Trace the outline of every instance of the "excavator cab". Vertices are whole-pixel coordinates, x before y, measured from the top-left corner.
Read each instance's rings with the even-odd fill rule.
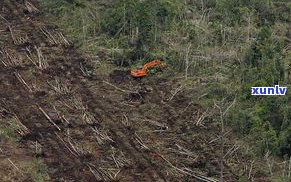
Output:
[[[136,70],[141,70],[143,66],[141,65],[137,66],[136,65]]]
[[[153,61],[152,61],[148,63],[147,62],[144,66],[140,67],[136,68],[138,69],[131,70],[130,74],[132,74],[130,75],[136,78],[140,78],[145,76],[149,73],[152,73],[162,69],[162,65],[160,60],[155,60]]]
[[[151,66],[153,67],[149,67],[147,70],[147,74],[153,74],[157,72],[158,70],[159,72],[159,67],[157,66]]]

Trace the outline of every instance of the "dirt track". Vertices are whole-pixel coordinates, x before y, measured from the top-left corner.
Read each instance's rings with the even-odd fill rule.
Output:
[[[172,87],[176,84],[174,79],[162,79],[157,76],[138,81],[132,79],[117,71],[112,73],[110,77],[94,74],[87,73],[85,68],[90,69],[86,60],[77,52],[72,44],[59,34],[58,29],[43,20],[43,15],[38,12],[27,13],[22,1],[12,0],[5,0],[0,2],[0,13],[7,21],[0,19],[0,66],[0,92],[1,106],[7,108],[10,113],[2,113],[4,119],[16,115],[22,123],[29,129],[29,133],[22,136],[21,145],[23,156],[37,157],[44,159],[49,168],[49,173],[52,181],[203,181],[200,176],[219,178],[219,143],[211,141],[219,136],[219,129],[207,119],[204,127],[194,124],[204,111],[202,108],[192,103],[182,94],[178,94],[170,100]],[[225,181],[236,181],[238,176],[236,170],[224,164]],[[36,140],[41,146],[43,152],[36,154],[30,146]],[[233,164],[237,166],[246,161],[231,159]],[[41,60],[41,64],[34,61]],[[11,155],[7,151],[6,156]]]

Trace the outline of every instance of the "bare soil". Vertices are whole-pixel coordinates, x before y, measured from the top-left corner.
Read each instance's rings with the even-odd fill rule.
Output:
[[[29,12],[21,0],[1,0],[0,5],[0,13],[8,22],[0,18],[0,73],[0,97],[1,101],[13,116],[17,116],[21,122],[29,131],[21,136],[20,146],[11,153],[5,152],[0,155],[0,159],[12,158],[16,161],[25,158],[42,158],[48,167],[51,181],[204,181],[204,177],[219,179],[220,173],[220,152],[219,127],[210,118],[206,118],[202,125],[195,125],[197,121],[205,111],[202,107],[196,104],[186,96],[191,94],[183,91],[172,97],[172,91],[177,87],[177,81],[173,78],[163,78],[159,75],[155,75],[139,80],[131,78],[127,72],[116,70],[108,77],[91,70],[89,62],[75,49],[73,44],[63,37],[59,37],[60,32],[56,26],[46,21],[42,12]],[[238,176],[249,172],[244,167],[252,162],[238,150],[228,155],[224,163],[224,181],[238,181]],[[37,141],[41,147],[41,152],[37,154],[31,145]],[[225,151],[229,150],[234,144],[230,141],[226,141]],[[12,115],[2,113],[0,122],[4,121]],[[7,171],[0,167],[0,175],[6,175]],[[1,148],[9,149],[8,145],[2,142]],[[38,3],[32,2],[36,7]],[[43,61],[40,66],[39,60]]]

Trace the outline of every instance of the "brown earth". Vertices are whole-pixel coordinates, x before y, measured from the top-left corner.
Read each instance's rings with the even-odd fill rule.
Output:
[[[8,144],[1,140],[0,171],[1,176],[8,176],[7,169],[1,166],[9,166],[13,170],[12,164],[4,162],[8,157],[12,161],[31,160],[37,158],[43,159],[48,167],[51,181],[208,181],[218,181],[220,174],[220,143],[218,138],[220,131],[218,126],[210,118],[205,118],[202,125],[195,124],[205,110],[190,100],[187,91],[181,92],[172,97],[172,91],[178,87],[178,81],[173,78],[164,78],[160,75],[156,75],[140,80],[131,79],[126,72],[116,70],[108,76],[103,75],[97,71],[92,71],[88,60],[78,53],[73,44],[62,35],[55,25],[46,22],[42,13],[29,9],[19,0],[1,0],[0,5],[0,34],[0,94],[1,104],[0,110],[1,126],[10,118],[17,116],[22,124],[21,129],[30,131],[22,134],[18,148],[10,149]],[[250,161],[237,150],[229,155],[224,164],[224,181],[238,181],[238,176],[249,172],[244,167],[250,165]],[[37,141],[41,147],[41,152],[36,153],[32,144]],[[233,146],[232,142],[227,140],[223,151],[227,151]],[[22,178],[17,180],[17,175],[12,181],[30,180]]]

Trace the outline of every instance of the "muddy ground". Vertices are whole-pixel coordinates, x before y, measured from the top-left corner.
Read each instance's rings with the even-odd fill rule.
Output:
[[[15,149],[10,149],[8,144],[1,140],[0,171],[1,176],[9,176],[8,172],[16,169],[11,163],[7,162],[8,157],[17,165],[17,161],[39,158],[44,160],[47,166],[51,181],[196,181],[217,181],[220,177],[220,153],[219,126],[210,119],[206,117],[201,124],[197,124],[205,110],[187,97],[191,93],[181,92],[173,96],[174,91],[178,86],[178,81],[173,78],[165,78],[159,74],[140,80],[133,79],[124,71],[114,71],[108,76],[103,75],[92,69],[89,62],[75,49],[73,43],[66,39],[56,26],[44,19],[44,15],[29,4],[25,4],[19,0],[1,0],[0,5],[0,34],[0,97],[1,101],[0,115],[2,123],[16,116],[21,124],[18,130],[23,130],[19,146]],[[229,154],[223,164],[224,181],[237,181],[239,175],[248,174],[249,170],[244,166],[249,166],[251,162],[237,150]],[[234,144],[230,141],[226,141],[224,151],[231,149]],[[12,181],[31,180],[14,176]],[[37,153],[34,143],[39,143]],[[31,3],[37,7],[37,3],[33,1]]]

